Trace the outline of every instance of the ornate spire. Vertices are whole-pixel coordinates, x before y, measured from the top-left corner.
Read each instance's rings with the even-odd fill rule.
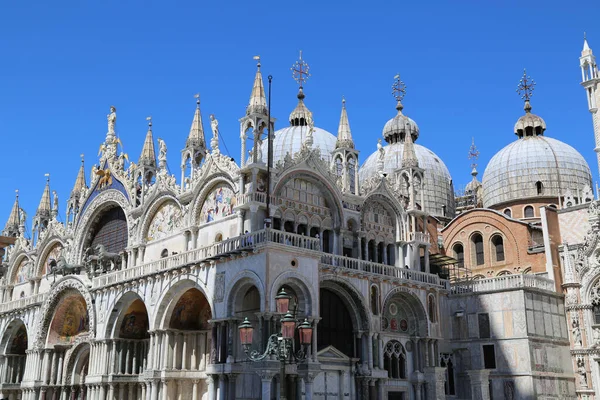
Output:
[[[584,31],[584,41],[582,53],[582,56],[585,56],[592,53],[592,51],[588,44],[586,36],[586,34]]]
[[[524,116],[520,117],[515,126],[514,130],[515,134],[521,138],[525,136],[533,136],[542,135],[546,128],[545,121],[540,117],[531,113],[532,108],[530,102],[530,100],[533,95],[536,83],[531,77],[527,75],[526,70],[524,70],[524,73],[517,87],[516,91],[525,102],[524,108],[525,112]]]
[[[20,191],[16,190],[16,194],[15,201],[13,205],[12,209],[7,222],[4,229],[3,234],[7,236],[14,237],[18,236],[19,232],[20,220],[20,215],[19,217],[20,212],[19,201],[18,202],[19,196],[19,192]]]
[[[345,103],[346,105],[345,97],[342,100],[342,108],[337,137],[336,148],[342,148],[340,147],[349,148],[354,148],[354,145],[349,124],[346,108]]]
[[[146,118],[148,122],[148,129],[147,133],[141,154],[137,165],[143,165],[147,166],[156,167],[156,158],[153,139],[152,130],[152,117],[150,116]]]
[[[246,111],[246,115],[255,114],[267,115],[267,105],[261,70],[260,56],[255,56],[254,59],[257,60],[257,71],[255,77],[254,83],[248,106]]]
[[[47,211],[50,212],[51,208],[50,191],[49,182],[50,178],[50,174],[45,174],[45,175],[47,179],[43,194],[37,210],[37,214]]]
[[[305,96],[303,90],[303,86],[310,76],[309,70],[309,66],[302,58],[302,51],[300,51],[299,59],[291,68],[293,78],[299,84],[298,103],[296,107],[291,113],[289,118],[291,126],[309,126],[313,125],[312,112],[305,106],[304,101]]]
[[[200,95],[196,94],[194,97],[196,98],[196,108],[193,120],[188,137],[186,143],[186,147],[206,147],[205,143],[205,139],[202,120],[202,117],[200,109]]]
[[[408,134],[405,137],[403,149],[402,164],[402,168],[406,168],[419,167],[418,160],[415,151],[413,142],[412,135]]]
[[[473,177],[473,179],[477,179],[474,177],[476,177],[478,173],[476,169],[477,165],[477,161],[480,153],[479,152],[474,142],[474,138],[472,138],[472,143],[470,147],[469,152],[468,158],[471,160],[471,166],[472,170],[471,174]]]
[[[81,154],[81,165],[78,172],[75,184],[71,193],[71,197],[72,196],[79,194],[82,190],[87,188],[86,180],[85,175],[84,160],[84,156],[85,155]]]

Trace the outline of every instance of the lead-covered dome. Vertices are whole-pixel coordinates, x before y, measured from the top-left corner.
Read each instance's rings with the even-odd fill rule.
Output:
[[[273,161],[275,165],[279,160],[283,160],[288,152],[291,156],[300,151],[307,138],[312,128],[312,149],[320,149],[321,158],[329,163],[331,159],[331,153],[335,149],[337,138],[329,132],[323,129],[314,126],[312,112],[308,109],[304,103],[305,96],[301,86],[298,95],[298,103],[295,109],[291,113],[289,118],[290,126],[279,130],[275,131],[273,141]],[[264,140],[262,147],[263,160],[266,162],[268,151],[268,142]]]
[[[424,169],[424,188],[425,210],[432,215],[440,217],[453,217],[455,212],[454,190],[451,176],[448,169],[442,160],[433,152],[427,148],[417,144],[413,144],[414,149],[420,168]],[[382,172],[392,177],[394,171],[401,168],[404,146],[404,142],[396,142],[385,146],[384,167]],[[378,150],[368,157],[359,171],[359,175],[361,182],[378,175],[377,166]]]
[[[483,186],[483,207],[495,207],[504,203],[534,198],[560,198],[569,190],[573,193],[577,193],[591,186],[592,182],[590,169],[583,156],[572,147],[558,140],[544,136],[546,125],[542,118],[531,113],[531,106],[528,99],[525,104],[526,114],[519,118],[515,126],[515,133],[519,139],[500,150],[490,161],[485,170],[482,182]]]

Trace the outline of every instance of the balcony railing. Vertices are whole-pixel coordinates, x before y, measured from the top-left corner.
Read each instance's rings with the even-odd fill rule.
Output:
[[[321,257],[321,264],[326,266],[339,267],[360,272],[376,274],[404,280],[429,284],[439,286],[446,286],[444,281],[439,278],[439,276],[434,274],[383,264],[347,257],[330,254],[323,254]]]
[[[492,278],[475,280],[468,282],[459,282],[451,284],[452,292],[455,293],[490,292],[497,291],[501,291],[509,289],[528,288],[532,288],[549,291],[555,291],[555,281],[541,276],[530,274],[515,274],[513,275],[506,275]]]
[[[26,297],[16,300],[0,304],[0,313],[6,312],[11,310],[24,308],[32,305],[42,303],[44,299],[45,295],[44,293],[40,293],[35,295]]]
[[[174,255],[133,267],[109,273],[93,278],[92,287],[100,287],[132,279],[170,269],[204,262],[244,251],[249,251],[256,246],[260,246],[268,242],[317,252],[321,254],[321,264],[374,274],[378,274],[400,279],[445,287],[445,283],[437,275],[413,270],[346,257],[324,253],[321,252],[319,239],[278,230],[270,229],[264,229],[196,249]]]

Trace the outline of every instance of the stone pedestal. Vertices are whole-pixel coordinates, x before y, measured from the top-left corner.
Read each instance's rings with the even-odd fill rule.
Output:
[[[427,400],[445,400],[445,388],[444,386],[446,378],[446,368],[442,367],[425,367],[424,372],[427,388]]]
[[[489,378],[490,370],[468,370],[467,372],[470,380],[471,390],[471,398],[474,400],[490,400],[489,385]]]

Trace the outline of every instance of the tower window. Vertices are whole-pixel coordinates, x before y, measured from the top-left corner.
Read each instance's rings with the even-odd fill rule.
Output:
[[[594,319],[594,323],[596,324],[600,324],[600,306],[598,305],[594,305],[593,307]]]
[[[482,235],[477,233],[472,236],[472,256],[475,265],[484,265],[484,249]]]
[[[504,214],[509,217],[512,217],[512,212],[510,208],[508,208],[504,210]]]
[[[534,216],[534,208],[531,206],[526,206],[524,209],[524,218],[533,218]]]
[[[543,186],[541,181],[537,181],[535,184],[537,193],[537,195],[541,195],[543,192]]]
[[[503,243],[503,238],[499,235],[497,235],[492,238],[492,244],[494,249],[495,259],[496,262],[500,262],[505,260],[504,250]]]
[[[454,244],[453,249],[455,257],[458,261],[458,267],[463,269],[464,265],[464,249],[462,244]]]
[[[483,345],[482,348],[483,348],[484,368],[487,369],[495,369],[496,367],[495,353],[495,349],[494,345]]]

